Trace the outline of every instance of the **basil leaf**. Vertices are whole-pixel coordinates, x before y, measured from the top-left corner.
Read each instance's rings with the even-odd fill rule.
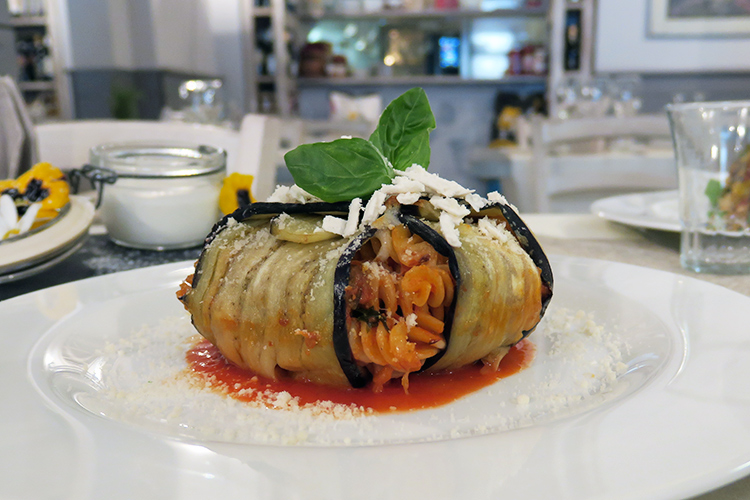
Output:
[[[716,207],[718,206],[718,201],[721,195],[723,190],[721,185],[719,181],[715,179],[711,179],[707,184],[704,193],[709,199],[711,206]]]
[[[404,170],[416,162],[427,170],[430,160],[429,132],[435,128],[436,124],[425,91],[420,88],[413,88],[390,103],[382,113],[377,127],[369,139],[383,154],[391,163],[395,169]]]
[[[351,310],[351,315],[353,318],[366,323],[366,324],[372,328],[376,327],[380,321],[388,330],[385,317],[383,314],[371,307],[369,308],[360,308]]]
[[[355,198],[367,198],[383,184],[389,184],[395,176],[394,170],[375,146],[365,139],[352,138],[301,145],[284,155],[285,162],[296,183],[299,187],[329,203],[351,200]]]

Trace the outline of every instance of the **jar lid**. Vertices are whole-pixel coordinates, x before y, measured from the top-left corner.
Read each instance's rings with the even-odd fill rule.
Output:
[[[224,170],[226,166],[226,153],[224,149],[201,145],[189,145],[177,143],[109,143],[96,146],[90,150],[90,163],[95,166],[113,170],[118,177],[133,178],[167,178],[188,177],[212,174]]]

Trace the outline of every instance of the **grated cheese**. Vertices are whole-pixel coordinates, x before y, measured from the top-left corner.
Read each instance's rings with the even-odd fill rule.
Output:
[[[296,203],[303,204],[315,202],[321,202],[322,200],[307,192],[295,184],[291,186],[285,186],[281,185],[277,186],[275,191],[271,194],[267,200],[268,202],[287,203]]]
[[[366,205],[362,219],[362,224],[367,225],[371,224],[381,215],[385,212],[386,208],[384,204],[388,196],[380,190],[374,192],[370,199]]]
[[[475,193],[470,193],[464,198],[469,205],[471,206],[474,211],[478,211],[485,207],[489,203],[479,195]]]
[[[403,205],[412,205],[416,203],[421,197],[421,193],[402,193],[397,195],[397,201]]]
[[[417,317],[416,313],[412,313],[405,317],[405,320],[406,324],[409,328],[409,329],[414,327],[417,326]]]
[[[498,203],[510,207],[514,212],[518,213],[518,210],[513,204],[509,203],[505,197],[497,191],[493,191],[488,193],[487,199],[493,203]]]
[[[325,216],[323,220],[322,225],[323,230],[336,234],[343,236],[346,230],[347,220],[338,217],[332,216]]]
[[[510,240],[514,239],[510,232],[505,228],[505,223],[497,221],[488,217],[484,217],[478,221],[478,228],[481,233],[502,243],[506,243]]]
[[[285,225],[293,218],[288,214],[283,212],[280,214],[275,218],[278,229],[283,229],[287,226]]]
[[[432,425],[414,427],[407,418],[377,415],[367,408],[322,401],[312,404],[304,404],[287,392],[247,388],[244,394],[260,398],[257,402],[238,401],[222,390],[219,382],[193,376],[187,369],[185,354],[197,338],[187,315],[165,318],[162,322],[123,333],[121,337],[104,342],[96,357],[100,382],[95,411],[108,418],[192,439],[257,444],[354,446],[421,441],[488,434],[527,426],[587,410],[593,404],[602,404],[627,389],[629,382],[618,380],[629,369],[624,357],[628,346],[613,331],[598,323],[592,313],[551,307],[531,338],[537,347],[537,356],[529,370],[499,381],[488,388],[479,400],[493,403],[474,407],[469,402],[419,412]],[[417,319],[407,317],[407,324]]]
[[[356,233],[359,221],[359,216],[362,209],[362,200],[359,198],[354,198],[350,204],[348,216],[345,227],[344,231],[343,236],[350,236]]]
[[[397,171],[395,177],[391,183],[383,185],[374,192],[362,211],[362,199],[352,200],[346,220],[331,216],[325,217],[322,229],[342,236],[352,236],[356,231],[357,225],[362,228],[375,222],[386,210],[385,201],[393,195],[401,205],[413,205],[423,198],[429,198],[431,203],[440,213],[440,228],[450,245],[457,247],[461,246],[458,227],[466,216],[471,215],[471,210],[478,211],[492,203],[498,203],[509,206],[517,211],[499,192],[490,192],[487,199],[453,181],[444,179],[437,174],[427,172],[423,167],[415,164],[403,171]],[[295,185],[291,187],[278,186],[268,201],[288,203],[307,203],[320,200]]]
[[[462,221],[462,218],[457,216],[452,215],[447,212],[442,212],[439,217],[439,222],[441,231],[447,242],[452,246],[457,248],[462,246],[459,235],[458,226]]]
[[[426,192],[426,187],[420,182],[411,179],[402,175],[397,175],[392,184],[384,184],[380,190],[382,192],[388,195],[399,194],[420,194]]]
[[[409,178],[425,185],[427,194],[440,194],[447,197],[458,197],[462,198],[472,193],[472,190],[464,187],[454,181],[443,179],[439,175],[430,173],[421,166],[415,164],[406,169],[403,174]]]
[[[435,195],[430,198],[430,202],[435,208],[451,215],[462,219],[471,213],[469,209],[459,204],[456,199]]]

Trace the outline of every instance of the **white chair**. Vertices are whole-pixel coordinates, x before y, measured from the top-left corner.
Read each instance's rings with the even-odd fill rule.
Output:
[[[244,117],[239,130],[210,125],[177,122],[128,120],[81,120],[41,124],[36,126],[39,159],[63,169],[78,168],[89,162],[89,150],[98,144],[125,142],[162,142],[175,141],[222,148],[227,151],[227,173],[237,172],[254,175],[253,194],[258,200],[264,200],[271,194],[275,186],[275,163],[280,141],[280,123],[277,118],[258,114],[249,114]]]
[[[531,158],[523,172],[515,173],[528,200],[524,199],[525,211],[534,212],[565,211],[586,213],[591,202],[600,197],[630,192],[677,188],[677,175],[671,148],[669,123],[664,115],[643,115],[641,116],[559,120],[536,117],[532,120],[531,143]],[[649,147],[649,142],[659,144],[661,147]]]
[[[277,152],[277,180],[278,184],[292,185],[294,181],[285,164],[284,154],[302,144],[317,142],[328,142],[346,136],[368,138],[378,124],[360,121],[348,121],[336,122],[324,120],[314,120],[295,117],[288,117],[283,119],[281,128],[280,147]]]

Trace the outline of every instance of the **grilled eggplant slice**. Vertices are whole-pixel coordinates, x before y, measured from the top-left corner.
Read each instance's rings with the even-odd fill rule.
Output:
[[[451,369],[477,361],[497,358],[534,329],[552,296],[552,273],[543,251],[519,217],[506,205],[493,205],[471,215],[458,227],[462,246],[457,249],[448,244],[429,211],[420,211],[420,206],[391,204],[382,218],[352,237],[303,238],[311,215],[347,215],[348,204],[311,203],[304,204],[253,203],[224,218],[208,237],[191,283],[180,296],[197,330],[215,345],[233,363],[270,378],[289,377],[329,385],[363,387],[374,375],[377,386],[389,378],[406,377],[414,371]],[[419,291],[407,291],[406,275],[417,267],[414,276],[427,269],[442,277],[441,289],[453,290],[453,295],[418,299]],[[398,237],[422,246],[426,254],[405,264],[385,247]],[[273,218],[281,214],[305,214],[306,222],[292,225],[291,237],[274,228]],[[398,303],[380,296],[371,278],[379,273],[398,288]],[[486,217],[504,224],[513,235],[500,240],[482,230],[477,222]],[[395,338],[402,334],[400,348]]]

